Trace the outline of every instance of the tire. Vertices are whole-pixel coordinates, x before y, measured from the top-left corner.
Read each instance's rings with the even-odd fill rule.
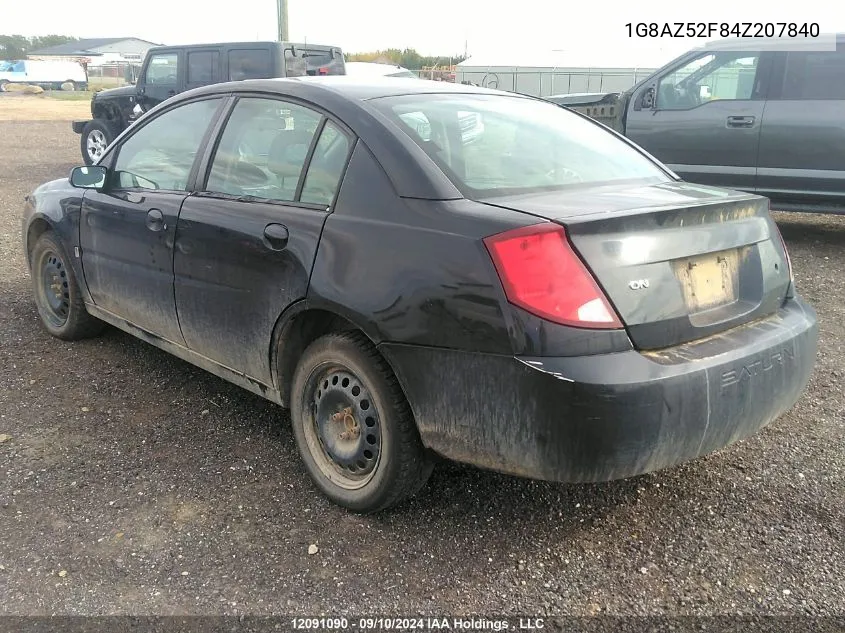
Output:
[[[4,80],[0,80],[0,92],[6,92],[6,88],[9,83],[8,80],[2,79]]]
[[[85,307],[77,280],[64,249],[52,233],[48,231],[40,236],[34,246],[30,255],[31,272],[35,301],[42,324],[51,335],[64,340],[78,340],[95,336],[103,330],[105,324],[88,313]]]
[[[118,135],[118,131],[112,123],[102,119],[94,119],[86,123],[81,134],[80,144],[82,155],[86,165],[91,165],[102,156],[105,150]]]
[[[432,472],[433,463],[423,447],[408,403],[395,376],[386,362],[367,338],[359,332],[328,334],[316,340],[305,350],[294,373],[291,401],[291,415],[296,442],[308,473],[319,489],[333,502],[355,512],[370,513],[386,509],[411,497],[423,487]]]

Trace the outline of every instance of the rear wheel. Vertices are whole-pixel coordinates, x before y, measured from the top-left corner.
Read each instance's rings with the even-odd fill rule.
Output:
[[[9,83],[8,80],[2,79],[4,80],[0,80],[0,92],[6,92],[6,89]]]
[[[76,340],[95,336],[103,330],[104,323],[89,314],[86,310],[76,278],[63,248],[51,233],[47,232],[40,236],[33,247],[30,259],[32,280],[36,305],[43,324],[50,334],[64,340]]]
[[[295,371],[292,391],[291,414],[296,440],[305,465],[314,482],[334,502],[355,512],[374,512],[388,508],[412,496],[424,485],[431,473],[433,465],[422,444],[409,406],[395,377],[387,364],[369,340],[361,333],[339,333],[322,336],[306,349]]]
[[[109,144],[115,139],[118,133],[116,128],[108,121],[101,119],[93,119],[85,124],[81,136],[81,149],[84,161],[87,165],[91,165],[101,158]]]

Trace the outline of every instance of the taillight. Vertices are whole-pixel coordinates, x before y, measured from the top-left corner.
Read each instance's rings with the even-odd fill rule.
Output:
[[[508,299],[512,303],[540,317],[561,324],[585,328],[621,328],[622,324],[599,286],[571,247],[563,227],[549,223],[520,228],[485,238],[484,242],[491,256]]]
[[[791,282],[794,280],[793,270],[789,253],[785,241],[779,229],[780,228],[776,228],[785,256],[789,274]]]
[[[322,75],[328,75],[328,68],[324,67],[321,67],[319,70],[319,74]]]

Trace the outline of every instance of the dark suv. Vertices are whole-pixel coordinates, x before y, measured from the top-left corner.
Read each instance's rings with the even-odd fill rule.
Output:
[[[346,74],[344,57],[340,47],[284,42],[235,42],[194,45],[153,47],[148,51],[136,84],[103,91],[95,94],[91,102],[92,120],[72,122],[74,132],[81,135],[81,150],[85,164],[92,164],[102,156],[107,146],[141,114],[174,95],[199,86],[235,80],[312,75],[331,75]]]

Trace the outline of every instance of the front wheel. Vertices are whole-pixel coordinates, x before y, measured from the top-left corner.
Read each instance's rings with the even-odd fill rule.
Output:
[[[103,330],[104,323],[89,314],[86,310],[79,286],[62,244],[48,231],[40,236],[33,247],[30,258],[33,287],[36,305],[43,324],[49,333],[58,338],[66,340],[75,340],[95,336]]]
[[[353,511],[367,513],[386,509],[412,496],[424,485],[431,473],[433,465],[422,444],[408,403],[391,369],[369,340],[362,333],[337,333],[321,337],[306,349],[295,371],[292,389],[291,414],[296,441],[307,470],[318,487],[334,502]]]
[[[87,122],[83,128],[81,136],[81,148],[83,159],[87,165],[91,165],[101,158],[110,144],[117,137],[117,131],[113,125],[109,122],[101,119],[94,119]]]

